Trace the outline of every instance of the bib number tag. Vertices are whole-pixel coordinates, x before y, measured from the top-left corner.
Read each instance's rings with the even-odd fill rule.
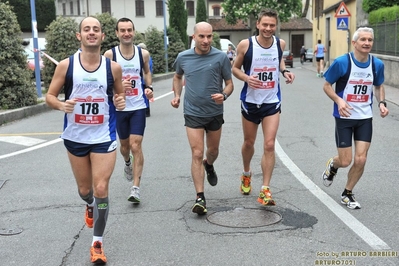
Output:
[[[94,99],[90,97],[84,98],[77,98],[77,103],[74,108],[75,118],[75,123],[80,124],[92,125],[96,124],[100,124],[104,123],[105,98],[96,98]]]

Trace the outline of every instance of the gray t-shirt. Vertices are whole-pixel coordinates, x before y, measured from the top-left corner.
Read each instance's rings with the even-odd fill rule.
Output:
[[[212,117],[223,114],[223,104],[216,104],[210,95],[217,93],[222,93],[223,89],[223,81],[232,79],[231,70],[231,63],[227,56],[227,54],[213,47],[212,47],[209,53],[204,55],[195,54],[194,48],[181,52],[175,60],[174,65],[177,74],[182,75],[184,74],[186,83],[185,85],[184,106],[184,114],[199,117]]]

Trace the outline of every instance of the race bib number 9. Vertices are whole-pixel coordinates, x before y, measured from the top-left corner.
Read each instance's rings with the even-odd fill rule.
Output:
[[[100,124],[104,123],[105,98],[91,98],[90,96],[86,98],[77,98],[77,103],[74,109],[75,119],[75,123],[80,124],[85,124],[89,125]]]

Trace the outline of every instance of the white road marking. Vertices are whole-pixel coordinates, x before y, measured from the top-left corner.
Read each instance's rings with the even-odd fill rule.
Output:
[[[30,147],[46,141],[46,140],[35,138],[28,137],[22,136],[0,136],[0,141],[24,146]]]
[[[283,163],[297,179],[300,182],[317,198],[329,209],[345,224],[356,234],[361,238],[372,248],[376,250],[382,250],[391,249],[386,243],[365,226],[326,193],[320,188],[299,169],[283,150],[277,140],[276,142],[276,152],[278,156]]]
[[[0,160],[3,159],[14,156],[28,152],[45,147],[62,141],[64,140],[60,138],[57,138],[57,139],[40,144],[32,147],[27,148],[23,150],[18,151],[11,153],[3,155],[0,155]]]

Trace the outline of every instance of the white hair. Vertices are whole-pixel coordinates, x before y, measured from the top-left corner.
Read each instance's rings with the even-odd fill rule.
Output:
[[[372,34],[373,40],[374,38],[374,32],[372,28],[366,27],[361,27],[357,29],[353,35],[352,41],[357,41],[359,38],[359,33],[362,32],[367,32]]]

